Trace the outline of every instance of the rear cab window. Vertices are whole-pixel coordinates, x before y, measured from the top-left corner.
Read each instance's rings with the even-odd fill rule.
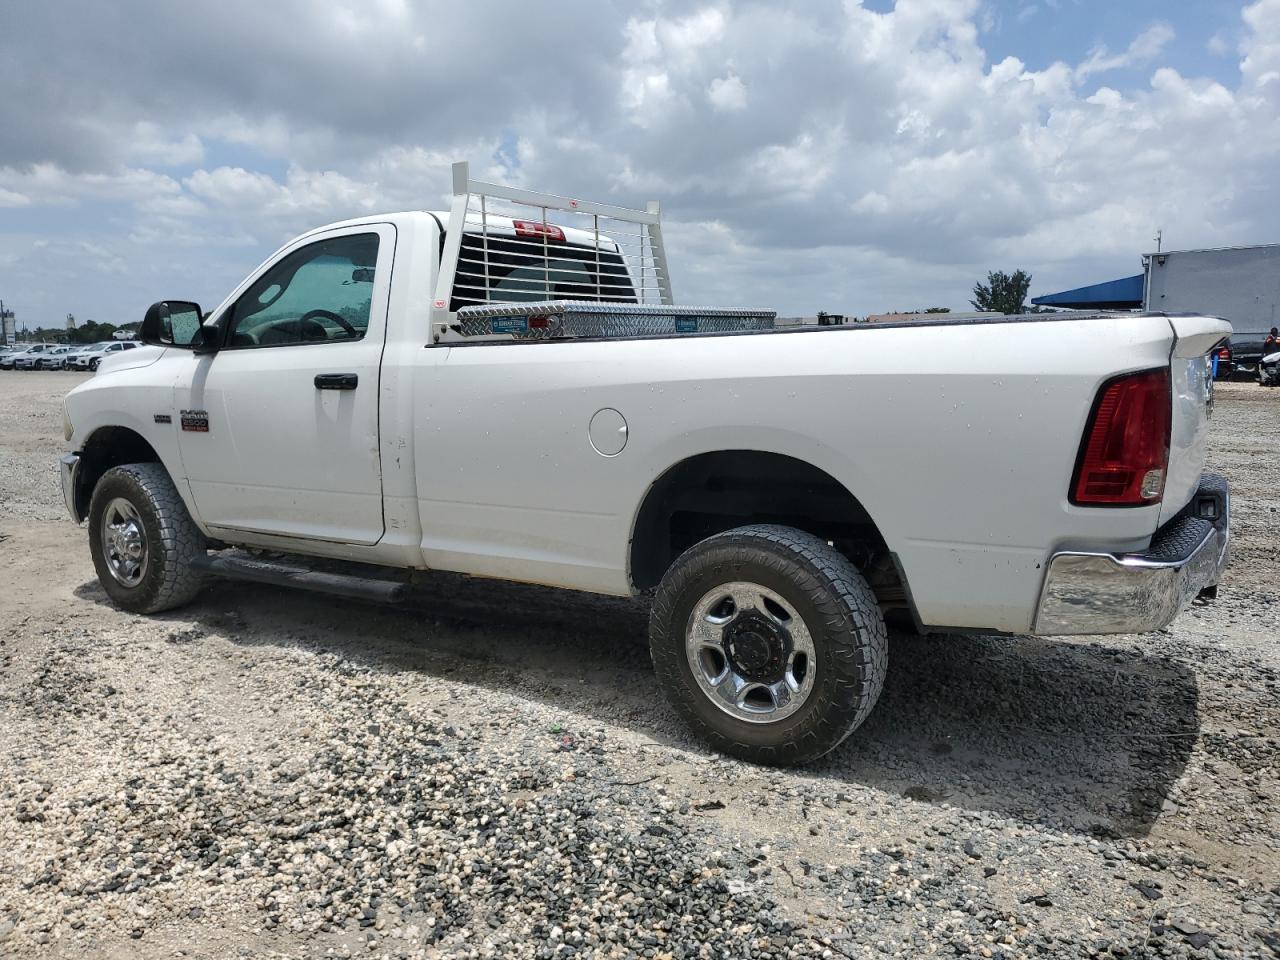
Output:
[[[455,311],[464,306],[495,302],[531,302],[549,300],[579,300],[599,302],[638,303],[635,288],[623,259],[612,250],[555,239],[524,239],[516,237],[485,235],[468,232],[462,238],[455,275],[450,309]]]

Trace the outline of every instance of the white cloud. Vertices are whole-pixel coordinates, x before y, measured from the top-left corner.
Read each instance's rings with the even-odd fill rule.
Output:
[[[709,7],[683,18],[665,19],[658,22],[656,32],[661,41],[663,52],[673,59],[677,66],[683,66],[698,56],[702,49],[722,38],[726,28],[727,16],[721,8]]]
[[[358,179],[333,171],[315,171],[292,165],[281,182],[267,175],[237,167],[221,167],[210,170],[197,170],[183,182],[187,191],[229,229],[241,231],[272,245],[316,225],[386,209],[385,198],[375,182],[362,178]]]
[[[1243,18],[1249,31],[1247,40],[1241,45],[1244,57],[1240,66],[1246,86],[1252,93],[1269,98],[1272,106],[1280,104],[1280,0],[1259,0],[1243,9]]]
[[[147,121],[137,121],[129,134],[125,148],[125,155],[129,161],[139,164],[148,164],[163,167],[178,167],[199,164],[204,160],[204,145],[195,133],[189,131],[179,137],[169,137],[157,124]]]
[[[989,268],[1028,268],[1040,292],[1134,272],[1157,222],[1179,246],[1274,240],[1280,200],[1280,0],[1247,4],[1229,48],[1240,53],[1240,77],[1215,82],[1170,62],[1173,25],[1157,23],[1133,37],[1034,70],[1012,55],[993,63],[980,25],[993,7],[987,0],[899,0],[891,12],[878,13],[853,0],[621,3],[519,6],[488,0],[453,7],[386,0],[280,0],[279,4],[174,5],[140,0],[128,32],[97,6],[70,22],[37,4],[23,20],[48,23],[9,44],[16,56],[0,61],[0,84],[16,90],[21,76],[58,77],[0,102],[0,203],[12,233],[0,221],[0,254],[18,260],[15,295],[59,317],[81,300],[137,306],[178,289],[212,301],[281,240],[319,223],[379,210],[445,206],[451,159],[472,159],[476,176],[627,204],[662,199],[676,290],[680,299],[757,303],[798,311],[874,312],[939,304],[963,307],[973,281]],[[202,57],[177,56],[169,37],[201,35]],[[91,250],[107,251],[129,268],[105,271]],[[1029,17],[1047,4],[1021,3],[1008,16]],[[120,49],[102,55],[104,35]]]
[[[661,55],[661,49],[657,35],[657,20],[639,20],[632,18],[624,27],[626,42],[623,57],[626,62],[655,60]]]
[[[1143,66],[1155,59],[1175,36],[1173,29],[1167,23],[1155,23],[1134,39],[1123,53],[1111,55],[1105,46],[1097,47],[1087,60],[1076,68],[1075,74],[1078,81],[1082,81],[1093,75],[1121,69]]]
[[[179,195],[181,186],[168,175],[146,169],[129,167],[105,173],[73,173],[53,163],[39,163],[24,169],[0,166],[0,190],[26,199],[18,205],[59,206],[76,206],[89,202],[144,203],[159,197]]]
[[[715,109],[724,112],[737,112],[747,109],[747,96],[745,86],[736,74],[731,73],[726,76],[714,78],[711,82],[708,89],[708,98]]]

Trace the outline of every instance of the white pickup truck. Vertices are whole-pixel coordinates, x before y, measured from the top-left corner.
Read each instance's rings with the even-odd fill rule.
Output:
[[[828,752],[865,719],[880,693],[888,663],[886,618],[920,630],[1055,634],[1141,632],[1163,628],[1196,595],[1213,593],[1228,556],[1228,485],[1202,472],[1212,399],[1207,353],[1232,332],[1227,322],[1202,316],[1070,315],[770,329],[772,314],[674,306],[656,203],[636,211],[474,181],[458,164],[451,210],[363,217],[314,230],[281,247],[210,313],[189,302],[163,301],[148,309],[140,337],[150,345],[109,360],[66,398],[62,487],[73,518],[88,522],[90,549],[103,588],[121,608],[148,614],[188,602],[211,575],[304,587],[355,597],[398,600],[413,570],[438,570],[623,596],[654,592],[649,640],[658,678],[678,710],[720,750],[767,763],[801,762]]]

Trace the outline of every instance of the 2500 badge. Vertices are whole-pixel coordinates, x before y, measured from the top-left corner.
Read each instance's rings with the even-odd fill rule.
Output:
[[[209,432],[209,420],[207,411],[201,410],[180,410],[180,416],[181,430],[191,432]]]

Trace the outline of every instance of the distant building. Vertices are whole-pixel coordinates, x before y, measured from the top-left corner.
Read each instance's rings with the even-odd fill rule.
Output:
[[[1280,323],[1280,244],[1152,252],[1142,256],[1144,273],[1034,298],[1032,304],[1052,307],[1086,309],[1146,310],[1171,313],[1202,313],[1225,318],[1232,323],[1235,333],[1261,335]]]
[[[1136,310],[1142,308],[1145,275],[1138,275],[1099,283],[1031,299],[1034,305],[1064,309],[1103,310]]]
[[[1144,255],[1145,281],[1144,309],[1172,313],[1183,312],[1204,313],[1225,318],[1231,322],[1236,334],[1264,334],[1280,322],[1280,243],[1241,247],[1158,252]]]

